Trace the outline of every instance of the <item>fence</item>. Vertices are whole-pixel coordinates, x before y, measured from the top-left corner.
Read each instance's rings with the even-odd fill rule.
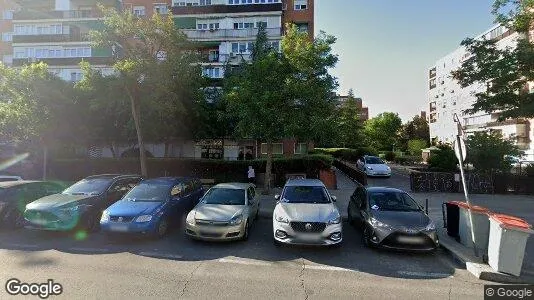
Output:
[[[530,177],[511,174],[498,173],[496,174],[483,174],[471,172],[465,174],[469,192],[475,194],[513,194],[534,195],[534,177]],[[437,192],[458,193],[463,192],[460,175],[453,173],[425,172],[412,172],[410,175],[410,184],[412,192]]]
[[[334,166],[344,173],[353,180],[365,186],[367,185],[367,175],[349,164],[342,161],[336,159],[335,161],[334,159]]]

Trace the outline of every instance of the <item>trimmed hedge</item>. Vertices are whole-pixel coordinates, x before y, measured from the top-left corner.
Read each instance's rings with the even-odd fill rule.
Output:
[[[403,155],[405,156],[400,156],[395,158],[394,161],[396,163],[402,165],[412,165],[418,163],[422,160],[420,156],[413,156]]]
[[[355,162],[360,158],[365,155],[369,155],[376,156],[378,155],[377,151],[369,147],[358,148],[360,149],[338,148],[315,148],[311,153],[330,155],[337,159],[353,162]]]
[[[265,172],[266,160],[236,161],[214,160],[174,159],[167,159],[149,158],[147,164],[149,177],[174,176],[189,176],[213,179],[217,182],[246,181],[248,166],[253,166],[257,175]],[[57,160],[50,162],[48,177],[64,180],[75,181],[93,174],[118,173],[123,174],[140,174],[140,168],[138,159],[126,158],[117,159],[111,158],[102,158],[98,159],[79,159]],[[285,174],[290,173],[306,173],[308,178],[319,178],[320,170],[332,168],[333,158],[327,155],[309,155],[290,158],[274,158],[272,171],[275,176],[275,185],[285,184]]]

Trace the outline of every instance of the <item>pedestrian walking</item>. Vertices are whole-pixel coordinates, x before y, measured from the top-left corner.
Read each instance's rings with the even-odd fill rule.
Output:
[[[255,171],[253,167],[251,166],[249,166],[247,173],[247,175],[249,183],[251,183],[255,184]]]

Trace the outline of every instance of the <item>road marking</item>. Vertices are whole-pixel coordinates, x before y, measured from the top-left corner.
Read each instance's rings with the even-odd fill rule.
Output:
[[[181,259],[184,257],[181,255],[172,254],[168,254],[157,252],[139,252],[138,255],[147,256],[157,258],[176,259]]]
[[[96,248],[90,248],[78,247],[75,247],[67,249],[71,251],[88,252],[109,252],[109,250],[108,249]]]
[[[34,244],[25,244],[11,243],[9,244],[5,244],[4,247],[9,247],[26,248],[33,248],[31,249],[39,248],[39,246]]]
[[[333,271],[352,272],[357,272],[357,270],[353,270],[344,268],[331,266],[313,265],[305,265],[304,269],[318,270]]]
[[[270,266],[273,264],[272,263],[257,261],[246,260],[234,259],[221,258],[221,259],[216,260],[221,263],[225,263],[240,264],[245,265],[264,266]]]
[[[453,275],[445,273],[433,273],[421,272],[401,271],[396,272],[401,275],[411,276],[422,277],[442,278],[451,278],[454,276]]]

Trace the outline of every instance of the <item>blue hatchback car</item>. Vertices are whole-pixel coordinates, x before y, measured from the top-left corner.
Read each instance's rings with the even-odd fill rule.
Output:
[[[163,177],[163,178],[148,179],[141,182],[127,193],[123,198],[106,209],[103,213],[100,222],[101,228],[104,232],[113,233],[133,233],[151,235],[157,237],[162,237],[168,230],[171,225],[178,225],[183,216],[187,214],[198,202],[203,195],[204,191],[200,180],[192,178]]]

